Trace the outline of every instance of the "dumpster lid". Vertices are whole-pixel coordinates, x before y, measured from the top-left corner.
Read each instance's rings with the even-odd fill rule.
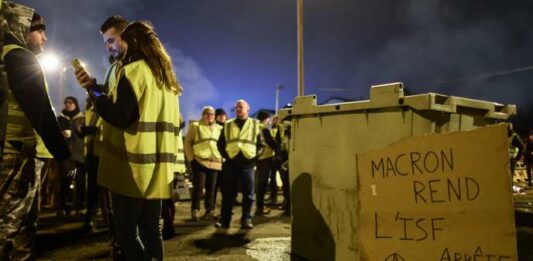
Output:
[[[294,116],[343,112],[378,109],[397,107],[407,107],[421,111],[430,110],[451,113],[455,113],[462,108],[467,108],[476,109],[485,112],[484,117],[487,118],[506,120],[511,116],[516,114],[516,105],[506,105],[498,103],[453,96],[444,95],[435,93],[429,93],[405,96],[403,83],[398,82],[372,86],[370,90],[370,99],[368,100],[322,105],[317,105],[317,95],[302,96],[296,97],[293,104],[293,108],[279,110],[279,118],[287,120]]]

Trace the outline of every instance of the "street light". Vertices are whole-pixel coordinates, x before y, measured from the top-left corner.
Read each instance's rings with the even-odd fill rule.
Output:
[[[44,54],[38,57],[40,58],[38,59],[42,67],[46,70],[51,72],[57,70],[60,66],[60,62],[58,58],[53,54]]]
[[[279,84],[276,85],[275,100],[275,114],[278,114],[279,102],[279,91],[284,88],[286,87]]]

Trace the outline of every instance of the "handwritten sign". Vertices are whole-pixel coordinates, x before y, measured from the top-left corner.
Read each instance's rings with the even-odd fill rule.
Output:
[[[410,138],[398,142],[383,150],[356,154],[360,204],[359,217],[359,239],[362,260],[448,261],[517,260],[516,239],[514,222],[510,174],[508,168],[507,130],[505,124],[469,131]]]

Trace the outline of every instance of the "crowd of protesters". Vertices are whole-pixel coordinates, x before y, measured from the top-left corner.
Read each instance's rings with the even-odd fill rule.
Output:
[[[2,171],[0,177],[1,216],[0,225],[0,260],[30,260],[35,258],[33,250],[40,197],[43,206],[54,209],[58,217],[85,215],[81,231],[88,233],[94,229],[96,216],[100,209],[112,238],[114,252],[130,260],[163,260],[162,239],[174,236],[175,192],[179,177],[192,182],[190,221],[211,220],[217,229],[230,228],[234,207],[238,202],[237,194],[241,193],[242,214],[239,225],[243,229],[253,229],[253,216],[269,215],[273,206],[290,214],[290,201],[288,161],[290,125],[266,111],[259,111],[254,119],[251,115],[249,103],[241,98],[234,103],[235,117],[231,118],[221,107],[217,109],[207,104],[201,109],[201,119],[189,119],[187,124],[180,113],[179,102],[183,89],[175,74],[170,57],[150,23],[143,21],[128,21],[120,16],[112,16],[102,23],[100,32],[111,62],[105,77],[101,83],[82,66],[75,66],[75,75],[79,85],[87,91],[86,107],[81,109],[77,98],[70,96],[64,99],[64,108],[57,117],[49,99],[46,78],[36,58],[42,52],[47,40],[45,21],[34,9],[5,1],[1,6],[3,43],[2,57],[9,87],[5,89],[5,134],[1,136],[3,153]],[[531,186],[531,174],[533,166],[533,130],[529,135],[525,143],[509,128],[509,154],[513,176],[517,162],[523,162],[527,174],[526,185]],[[221,195],[221,208],[217,210],[217,195]],[[160,230],[160,219],[164,220]],[[283,202],[278,201],[282,194]]]

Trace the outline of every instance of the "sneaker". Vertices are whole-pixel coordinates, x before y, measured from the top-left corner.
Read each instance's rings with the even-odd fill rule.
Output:
[[[200,217],[199,210],[195,209],[191,211],[191,219],[194,221],[199,221]]]
[[[251,229],[253,228],[253,224],[251,219],[248,219],[241,221],[241,228],[244,229]]]
[[[220,222],[216,222],[215,224],[215,228],[229,228],[229,224],[224,224]]]
[[[260,216],[268,214],[271,212],[271,209],[267,207],[262,207],[264,208],[257,208],[255,212],[255,215]]]

